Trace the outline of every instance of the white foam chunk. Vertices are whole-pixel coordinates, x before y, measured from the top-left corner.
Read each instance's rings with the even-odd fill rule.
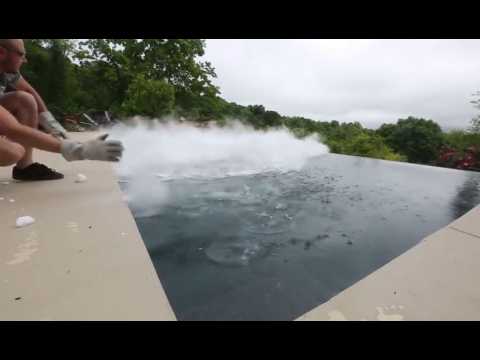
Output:
[[[83,174],[78,174],[75,181],[77,183],[82,183],[87,181],[87,177]]]
[[[19,227],[24,227],[34,223],[35,221],[35,219],[33,217],[29,216],[23,216],[16,219],[16,227],[21,228]]]

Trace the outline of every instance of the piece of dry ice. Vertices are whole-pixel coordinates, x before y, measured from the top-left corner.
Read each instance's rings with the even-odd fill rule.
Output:
[[[87,177],[83,174],[77,174],[77,176],[75,182],[78,183],[82,183],[87,181]]]
[[[34,223],[35,221],[35,219],[33,217],[29,216],[21,216],[23,217],[18,217],[16,221],[16,227],[18,228],[27,226]]]

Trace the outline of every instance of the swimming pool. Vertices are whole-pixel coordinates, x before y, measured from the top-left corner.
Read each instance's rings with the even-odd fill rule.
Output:
[[[250,175],[209,179],[203,178],[157,179],[168,188],[169,198],[152,217],[141,214],[132,206],[132,211],[151,258],[177,318],[181,320],[292,320],[326,301],[412,247],[423,238],[459,217],[479,203],[480,173],[333,154],[326,154],[308,160],[301,170],[284,172],[272,171]],[[127,195],[131,184],[121,184]]]

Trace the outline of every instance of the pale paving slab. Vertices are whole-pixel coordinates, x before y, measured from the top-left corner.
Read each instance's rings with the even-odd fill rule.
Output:
[[[59,155],[36,150],[35,159],[65,174],[64,180],[25,183],[15,182],[11,180],[11,168],[0,167],[0,212],[0,320],[176,320],[173,312],[127,204],[122,199],[122,193],[118,185],[112,164],[92,161],[67,162]],[[17,217],[26,215],[34,217],[36,223],[22,228],[14,228]],[[87,176],[87,182],[74,183],[79,172]],[[84,133],[71,135],[77,138],[90,138],[99,134]]]

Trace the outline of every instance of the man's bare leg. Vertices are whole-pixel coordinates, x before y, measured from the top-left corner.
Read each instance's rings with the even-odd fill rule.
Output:
[[[7,150],[2,152],[2,157],[6,163],[10,163],[15,157],[14,155],[12,159],[12,151],[23,156],[17,160],[17,165],[12,170],[12,177],[16,180],[24,181],[55,180],[64,178],[63,174],[57,172],[42,164],[33,162],[32,157],[32,148],[36,148],[57,153],[61,153],[61,142],[57,139],[50,135],[44,134],[37,129],[38,119],[36,103],[31,95],[19,91],[0,97],[0,127],[6,137],[2,143],[2,147]],[[11,146],[9,154],[7,147],[10,143]],[[20,149],[23,149],[24,153],[21,153]]]
[[[37,104],[33,96],[23,91],[15,91],[3,95],[0,99],[0,104],[5,108],[21,123],[32,128],[37,129],[38,127],[38,113]],[[27,167],[33,163],[33,148],[29,147],[24,147],[25,154],[17,163],[18,168],[22,169]]]
[[[16,163],[25,156],[25,151],[24,147],[19,144],[10,141],[4,137],[0,136],[0,166],[8,166],[12,165]]]

